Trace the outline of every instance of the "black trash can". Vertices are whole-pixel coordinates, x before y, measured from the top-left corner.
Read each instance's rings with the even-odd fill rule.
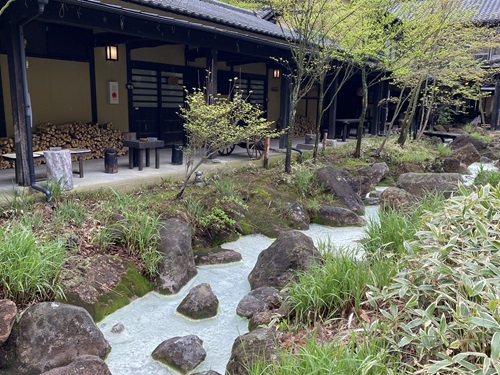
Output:
[[[116,150],[113,148],[106,148],[104,153],[104,157],[105,173],[117,173],[118,171],[117,156]]]
[[[173,145],[172,150],[172,156],[171,161],[173,165],[182,165],[183,163],[183,152],[182,145]]]

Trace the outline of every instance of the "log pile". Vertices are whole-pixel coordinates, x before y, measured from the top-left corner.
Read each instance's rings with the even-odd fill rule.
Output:
[[[313,123],[312,120],[307,117],[299,115],[296,117],[294,129],[294,137],[300,137],[305,135],[306,134],[314,134],[315,132],[315,128]]]
[[[50,123],[44,123],[39,125],[33,132],[32,138],[33,142],[33,151],[39,151],[48,150],[52,147],[62,147],[63,149],[76,148],[88,149],[92,151],[92,155],[84,158],[89,159],[104,158],[104,150],[107,148],[114,148],[119,156],[125,155],[126,151],[123,147],[123,135],[120,131],[113,129],[113,124],[83,123],[74,122],[69,124],[57,125]],[[0,138],[0,154],[15,153],[14,138]],[[2,158],[0,161],[0,169],[13,168],[13,162]]]

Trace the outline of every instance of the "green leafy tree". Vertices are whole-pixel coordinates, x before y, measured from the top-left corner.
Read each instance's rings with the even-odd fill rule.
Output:
[[[258,107],[247,102],[240,92],[233,92],[226,97],[218,95],[210,99],[203,90],[197,89],[193,93],[189,93],[186,98],[186,106],[181,108],[179,114],[185,121],[184,125],[187,135],[186,157],[187,157],[186,174],[183,184],[176,198],[180,199],[193,173],[208,159],[221,150],[242,142],[251,142],[267,137],[274,137],[279,135],[278,131],[271,128],[272,123],[261,116],[265,113]]]

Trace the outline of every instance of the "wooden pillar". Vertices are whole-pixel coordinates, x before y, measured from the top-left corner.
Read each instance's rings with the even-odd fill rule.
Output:
[[[95,57],[94,48],[94,44],[92,40],[88,45],[89,67],[90,88],[91,110],[91,115],[93,124],[98,122],[97,107],[97,101],[96,78]]]
[[[491,129],[494,130],[500,130],[500,123],[499,125],[500,117],[500,76],[496,74],[495,79],[495,90],[493,100],[493,104],[491,122]]]
[[[282,130],[288,127],[289,123],[290,99],[290,94],[289,79],[282,75],[281,79],[280,98],[280,118],[279,129]],[[286,134],[283,134],[280,138],[279,144],[279,148],[282,149],[286,148]]]
[[[331,91],[331,95],[335,95],[335,96],[331,105],[328,111],[328,138],[333,139],[335,138],[336,126],[336,119],[337,101],[338,93],[336,96],[336,93],[338,89],[338,80],[336,76],[335,81],[330,89]]]
[[[31,116],[26,115],[31,112],[30,103],[25,102],[24,90],[26,77],[26,67],[24,64],[24,45],[21,45],[21,29],[18,24],[8,23],[7,28],[7,50],[12,112],[14,131],[14,136],[16,156],[16,161],[15,166],[18,186],[31,186],[28,158],[33,156],[28,153],[28,143],[27,126],[31,126]]]
[[[217,64],[218,60],[218,52],[216,48],[212,48],[207,58],[207,69],[209,73],[207,85],[207,93],[209,102],[212,102],[213,98],[217,95],[217,90],[218,90],[217,86],[218,74]]]

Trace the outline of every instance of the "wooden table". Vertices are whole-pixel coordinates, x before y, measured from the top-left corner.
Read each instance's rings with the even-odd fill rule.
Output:
[[[359,122],[359,118],[357,119],[337,119],[336,122],[338,122],[342,124],[342,126],[343,124],[341,138],[342,136],[342,141],[345,142],[347,137],[348,137],[351,129],[355,129],[356,131],[356,136]],[[363,127],[363,135],[365,130],[364,125]],[[366,120],[364,120],[364,123],[366,123]],[[335,138],[335,133],[334,136]]]
[[[143,171],[143,159],[145,153],[146,163],[146,167],[150,167],[150,150],[153,149],[155,150],[155,168],[159,170],[160,160],[159,149],[164,147],[164,141],[160,140],[141,141],[139,140],[127,140],[123,141],[123,147],[129,147],[129,169],[133,169],[137,164],[139,171]]]

